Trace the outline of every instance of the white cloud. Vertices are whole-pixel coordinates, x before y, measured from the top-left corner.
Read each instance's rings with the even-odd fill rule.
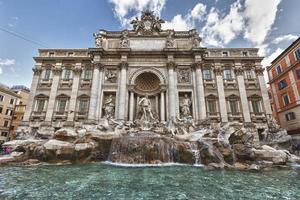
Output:
[[[133,17],[134,16],[138,14],[142,11],[148,9],[155,12],[154,13],[155,15],[160,16],[160,14],[165,5],[166,1],[167,0],[109,0],[113,5],[114,3],[114,11],[116,16],[117,16],[121,23],[123,27],[128,26],[128,25],[130,21]],[[133,16],[128,17],[127,15],[131,12],[133,12]]]
[[[202,4],[203,3],[200,3],[196,4],[196,6],[193,6],[195,7],[191,10],[190,14],[190,18],[194,19],[195,20],[202,21],[204,16],[206,13],[206,5]]]
[[[13,59],[1,59],[0,57],[0,74],[4,73],[3,72],[3,71],[2,67],[14,65],[15,64],[15,60]]]
[[[290,34],[286,34],[288,35],[284,35],[276,38],[272,41],[272,43],[277,44],[278,44],[284,41],[290,41],[295,40],[299,37],[298,36]]]
[[[206,44],[216,46],[222,46],[227,44],[237,37],[243,30],[244,28],[244,20],[242,10],[242,6],[239,0],[231,4],[229,13],[226,15],[221,15],[219,10],[213,7],[207,16],[206,23],[204,27],[202,28],[200,32]]]
[[[259,45],[263,44],[274,23],[276,18],[276,14],[278,10],[278,6],[281,1],[282,0],[264,0],[263,2],[260,0],[246,0],[245,5],[244,18],[245,16],[246,22],[246,27],[244,37],[253,43]]]
[[[165,29],[173,29],[178,31],[182,31],[191,29],[192,28],[191,23],[190,25],[187,19],[182,17],[182,15],[176,15],[170,22],[166,21],[163,25],[162,23],[162,28]]]

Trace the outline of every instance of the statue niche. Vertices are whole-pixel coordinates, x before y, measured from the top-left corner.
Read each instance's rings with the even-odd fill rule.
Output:
[[[105,95],[104,93],[103,106],[102,105],[103,113],[103,117],[109,119],[113,119],[115,114],[115,94],[111,93],[106,93]]]
[[[180,105],[180,116],[181,118],[185,118],[192,117],[192,103],[191,98],[189,93],[183,93],[179,95],[180,103],[179,101]]]

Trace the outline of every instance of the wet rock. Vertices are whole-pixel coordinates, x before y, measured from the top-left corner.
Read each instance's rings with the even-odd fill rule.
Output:
[[[4,143],[3,146],[6,147],[12,148],[13,150],[19,147],[22,147],[32,144],[40,145],[44,143],[45,142],[44,140],[28,139],[26,140],[15,140]]]
[[[45,127],[40,127],[37,131],[35,135],[35,138],[44,139],[51,139],[53,137],[54,131],[54,127],[51,127],[47,126]]]
[[[67,142],[51,139],[42,146],[45,148],[45,158],[50,161],[59,159],[60,160],[72,160],[74,159],[73,154],[74,156],[74,144]]]
[[[260,166],[256,164],[251,164],[248,169],[252,171],[259,171],[260,170]]]
[[[64,128],[57,130],[55,133],[53,138],[57,140],[72,142],[76,140],[77,137],[78,139],[78,135],[77,133],[74,129],[70,128]]]
[[[232,145],[234,153],[237,159],[238,160],[242,161],[249,160],[253,160],[253,158],[251,156],[252,150],[252,146],[248,145],[240,144],[236,144]]]
[[[249,165],[244,163],[236,162],[235,164],[234,162],[234,167],[235,169],[243,171],[248,169],[249,167]]]
[[[277,150],[269,146],[265,145],[264,145],[260,148],[262,149],[252,149],[251,156],[253,160],[259,161],[263,160],[267,161],[271,161],[275,164],[286,164],[286,163],[288,160],[288,156],[285,151],[281,150]]]

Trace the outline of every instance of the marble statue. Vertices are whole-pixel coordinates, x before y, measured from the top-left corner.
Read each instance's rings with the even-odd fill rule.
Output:
[[[192,103],[188,95],[189,94],[185,94],[183,99],[182,99],[180,103],[180,108],[181,114],[184,118],[185,117],[191,116],[191,112],[190,108]]]
[[[99,33],[97,34],[94,33],[95,41],[95,46],[98,48],[102,48],[103,44],[103,39]]]
[[[129,46],[128,31],[126,30],[122,32],[122,35],[120,43],[120,47],[123,48],[128,48]]]
[[[174,39],[173,38],[174,32],[170,31],[166,41],[166,47],[169,48],[173,48],[174,46]]]
[[[111,83],[116,83],[117,78],[116,71],[114,70],[107,70],[105,74],[105,80]]]
[[[115,103],[114,105],[113,99],[113,95],[109,95],[107,99],[105,100],[104,105],[104,117],[109,119],[114,117]]]
[[[142,116],[141,116],[140,120],[148,121],[155,120],[151,107],[151,102],[149,98],[148,99],[148,95],[144,96],[146,97],[141,98],[141,99],[138,103],[138,104],[140,107],[142,112]]]

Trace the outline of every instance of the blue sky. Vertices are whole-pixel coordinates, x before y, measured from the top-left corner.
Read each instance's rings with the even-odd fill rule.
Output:
[[[125,28],[130,28],[129,22],[134,16],[139,15],[140,11],[149,8],[166,21],[163,28],[173,28],[177,30],[187,30],[195,27],[203,39],[202,46],[207,47],[259,47],[261,55],[266,57],[262,64],[266,65],[279,54],[300,35],[299,16],[300,0],[295,0],[0,0],[0,82],[10,86],[20,84],[30,86],[32,75],[32,68],[34,64],[32,57],[37,55],[38,48],[86,48],[95,46],[92,34],[100,29],[115,30],[121,30]],[[16,34],[26,39],[15,36]]]

